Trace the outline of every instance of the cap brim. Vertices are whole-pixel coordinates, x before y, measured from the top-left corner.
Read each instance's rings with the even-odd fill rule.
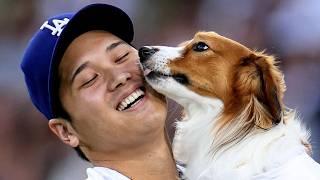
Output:
[[[55,46],[54,52],[52,58],[50,67],[49,84],[49,91],[52,114],[54,118],[57,117],[57,112],[60,107],[59,95],[58,90],[59,85],[58,72],[58,68],[61,60],[65,51],[72,41],[79,36],[84,33],[93,30],[104,30],[109,32],[115,35],[126,42],[131,43],[134,34],[132,22],[128,15],[118,8],[110,5],[104,4],[92,4],[80,10],[70,19],[68,23],[63,30]]]

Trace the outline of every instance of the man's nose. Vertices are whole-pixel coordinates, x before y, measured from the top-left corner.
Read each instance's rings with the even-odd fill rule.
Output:
[[[152,56],[154,53],[158,51],[158,49],[157,48],[153,48],[145,46],[144,46],[140,48],[139,51],[140,62],[142,62],[142,63]]]
[[[114,90],[126,84],[129,79],[131,78],[131,74],[127,72],[122,72],[124,73],[120,73],[116,75],[115,76],[115,77],[109,88],[109,90],[113,91]]]

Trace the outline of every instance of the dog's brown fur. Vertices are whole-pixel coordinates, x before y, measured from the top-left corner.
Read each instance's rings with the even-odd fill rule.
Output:
[[[277,62],[273,56],[267,55],[263,52],[258,52],[251,50],[236,42],[212,32],[198,32],[192,40],[183,43],[186,47],[182,58],[170,62],[169,67],[173,74],[181,74],[186,75],[189,81],[188,88],[197,93],[204,96],[214,97],[223,101],[224,107],[223,111],[213,131],[217,137],[221,136],[221,141],[215,143],[216,147],[227,145],[236,140],[240,140],[250,132],[254,128],[259,128],[263,130],[269,129],[283,120],[285,124],[286,111],[283,102],[283,95],[285,91],[285,87],[283,75],[277,66]],[[209,46],[208,50],[201,52],[197,52],[193,51],[193,46],[199,42],[203,42]],[[234,130],[230,137],[226,137],[221,133]],[[244,118],[241,122],[237,122],[239,117]],[[232,126],[238,126],[238,128],[232,128]],[[309,143],[304,142],[309,147]]]

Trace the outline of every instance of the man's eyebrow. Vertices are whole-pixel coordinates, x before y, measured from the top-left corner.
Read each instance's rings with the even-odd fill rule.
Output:
[[[126,44],[127,43],[121,40],[119,41],[118,41],[109,45],[108,47],[107,45],[106,51],[110,51],[117,47],[118,46],[122,44]]]
[[[73,74],[71,79],[71,83],[73,83],[74,80],[77,75],[83,70],[87,67],[89,62],[87,61],[85,62],[79,66]],[[110,51],[117,47],[118,46],[122,44],[126,44],[127,43],[121,40],[118,41],[113,43],[106,47],[106,51]]]
[[[90,61],[85,61],[87,62],[82,63],[76,70],[73,74],[71,79],[71,83],[73,83],[74,80],[77,75],[88,66],[89,62]]]

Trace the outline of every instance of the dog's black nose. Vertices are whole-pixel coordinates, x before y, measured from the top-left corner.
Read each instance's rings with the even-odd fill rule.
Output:
[[[140,61],[143,62],[147,60],[149,58],[156,52],[159,50],[155,48],[152,48],[144,46],[145,47],[141,47],[139,50],[139,53]]]

